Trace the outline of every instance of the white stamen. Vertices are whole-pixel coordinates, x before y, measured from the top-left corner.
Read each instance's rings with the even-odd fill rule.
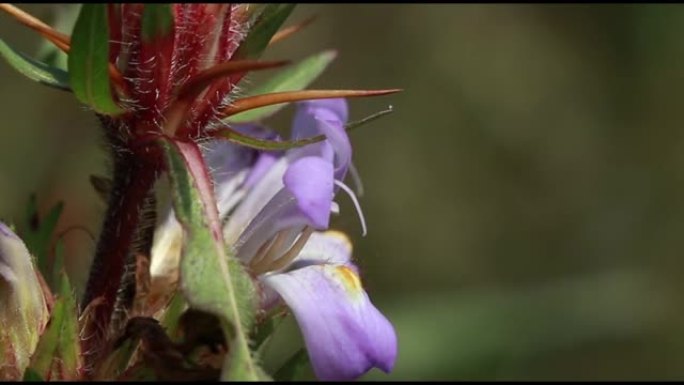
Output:
[[[367,233],[367,229],[364,217],[359,203],[354,192],[350,188],[340,181],[334,179],[334,183],[348,194],[352,201],[354,205],[360,220],[362,228],[362,236],[366,237]]]

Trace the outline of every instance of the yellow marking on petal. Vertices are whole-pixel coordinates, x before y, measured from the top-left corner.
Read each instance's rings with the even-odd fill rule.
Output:
[[[360,280],[358,276],[353,270],[348,267],[344,266],[336,266],[335,271],[336,275],[340,278],[342,282],[345,287],[346,291],[352,294],[357,294],[363,290]]]

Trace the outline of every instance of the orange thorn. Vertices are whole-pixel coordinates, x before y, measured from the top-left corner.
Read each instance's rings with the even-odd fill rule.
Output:
[[[70,39],[67,35],[55,30],[35,17],[12,5],[7,3],[0,3],[0,9],[6,12],[22,24],[34,30],[53,43],[59,48],[68,53]]]
[[[276,33],[271,39],[268,44],[269,46],[274,44],[287,38],[303,29],[312,23],[318,16],[314,15],[299,23],[289,27],[284,28]]]
[[[336,98],[361,97],[380,96],[394,93],[402,91],[401,89],[389,89],[385,90],[309,90],[280,92],[258,95],[235,100],[232,104],[223,110],[221,116],[223,118],[231,116],[249,110],[276,104],[286,103],[305,100]]]

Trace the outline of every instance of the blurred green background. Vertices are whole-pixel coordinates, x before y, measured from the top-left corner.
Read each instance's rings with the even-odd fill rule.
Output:
[[[395,325],[399,339],[399,355],[395,370],[388,376],[373,370],[365,379],[437,380],[454,379],[684,379],[684,314],[681,301],[684,240],[684,100],[684,7],[673,5],[336,5],[299,5],[290,24],[316,13],[319,19],[309,28],[275,47],[267,57],[299,59],[323,49],[337,48],[340,55],[314,88],[403,88],[405,92],[387,97],[350,101],[353,120],[393,105],[395,113],[353,133],[355,160],[366,187],[361,200],[369,227],[369,235],[362,239],[356,215],[345,197],[340,198],[343,214],[333,222],[352,236],[364,283],[374,302]],[[0,63],[0,102],[3,126],[0,130],[0,219],[19,222],[31,192],[37,192],[42,211],[61,199],[67,204],[58,230],[80,225],[97,235],[104,209],[88,182],[88,174],[106,172],[107,164],[97,120],[67,93],[41,87],[19,76]],[[73,230],[65,233],[69,272],[81,290],[95,242],[87,232]],[[2,14],[0,37],[26,53],[36,54],[40,39]],[[24,9],[51,23],[53,5],[22,5]],[[292,321],[280,331],[282,340],[302,345]],[[272,125],[288,127],[292,111],[288,108]]]

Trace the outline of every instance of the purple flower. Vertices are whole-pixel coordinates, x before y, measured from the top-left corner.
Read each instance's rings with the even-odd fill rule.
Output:
[[[219,212],[224,223],[224,239],[262,286],[262,308],[269,309],[283,301],[291,308],[301,329],[314,371],[319,378],[325,380],[355,379],[375,366],[387,372],[393,368],[397,350],[396,334],[391,324],[371,303],[361,284],[356,266],[351,261],[352,246],[347,237],[339,232],[327,231],[331,214],[339,210],[333,199],[340,188],[349,193],[357,207],[365,233],[365,225],[353,193],[343,182],[351,164],[351,144],[344,128],[348,115],[345,99],[330,99],[299,103],[292,131],[292,140],[323,134],[328,138],[324,141],[280,153],[262,152],[224,142],[209,142],[202,148],[213,175]],[[272,132],[256,125],[244,125],[233,128],[246,134],[272,139],[277,137]],[[155,254],[153,250],[152,275],[155,276]],[[168,225],[178,233],[178,226]],[[177,243],[167,242],[169,249]]]
[[[324,134],[328,140],[291,150],[271,159],[271,164],[258,181],[252,180],[253,184],[244,186],[245,197],[229,216],[223,232],[228,243],[233,245],[237,257],[246,264],[264,286],[263,307],[272,307],[274,298],[281,297],[292,310],[300,326],[315,373],[320,379],[331,380],[354,379],[374,367],[387,371],[392,369],[396,356],[396,336],[392,325],[373,305],[361,285],[356,268],[351,262],[351,244],[343,234],[336,232],[319,232],[328,228],[331,213],[338,209],[333,199],[339,187],[351,192],[342,182],[351,164],[351,144],[344,128],[348,114],[344,98],[300,103],[294,121],[292,140]],[[220,206],[219,212],[225,213],[229,211]],[[216,166],[214,172],[220,172],[223,168]],[[236,182],[232,180],[223,182],[228,185]],[[275,156],[260,153],[256,156]]]
[[[294,261],[286,268],[276,272],[267,273],[260,277],[265,286],[276,291],[292,310],[301,329],[315,374],[321,380],[342,380],[355,379],[375,366],[388,373],[395,363],[397,348],[396,335],[391,324],[372,304],[359,279],[356,267],[351,262],[351,244],[344,234],[333,231],[312,233],[308,241]]]

